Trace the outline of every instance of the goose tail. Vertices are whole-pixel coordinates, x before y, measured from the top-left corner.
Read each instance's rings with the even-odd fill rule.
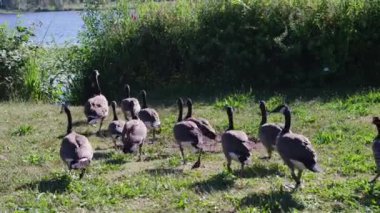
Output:
[[[79,161],[75,162],[72,163],[70,167],[72,169],[83,169],[87,167],[90,163],[90,160],[88,159],[80,159]]]

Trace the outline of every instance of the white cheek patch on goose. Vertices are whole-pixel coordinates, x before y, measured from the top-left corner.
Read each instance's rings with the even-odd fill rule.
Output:
[[[282,107],[280,110],[281,113],[284,113],[285,111],[285,107]]]
[[[306,169],[306,167],[302,162],[290,159],[290,160],[295,167],[300,170],[302,170]]]

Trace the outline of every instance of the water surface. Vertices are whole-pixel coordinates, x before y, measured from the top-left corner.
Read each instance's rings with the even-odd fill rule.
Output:
[[[52,45],[56,44],[61,45],[66,42],[73,43],[77,43],[78,41],[77,37],[79,32],[82,28],[84,24],[79,11],[55,11],[53,12],[35,12],[15,14],[0,14],[0,24],[7,23],[9,27],[14,28],[19,25],[24,26],[33,27],[36,36],[32,38],[32,43],[40,45]]]

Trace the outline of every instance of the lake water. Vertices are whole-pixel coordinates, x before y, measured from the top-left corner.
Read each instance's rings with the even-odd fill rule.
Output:
[[[9,14],[0,14],[0,24],[7,23],[9,27],[14,28],[19,25],[26,26],[31,26],[35,29],[34,32],[36,36],[32,38],[32,43],[40,45],[52,45],[56,44],[61,45],[67,42],[74,44],[78,42],[77,35],[84,25],[83,21],[81,17],[80,12],[76,11],[60,11],[58,12],[35,12],[31,13]]]

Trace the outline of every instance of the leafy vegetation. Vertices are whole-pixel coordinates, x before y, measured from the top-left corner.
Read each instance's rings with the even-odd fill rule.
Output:
[[[235,1],[180,1],[118,1],[116,7],[107,7],[100,1],[92,1],[87,4],[83,16],[86,28],[82,31],[79,46],[43,47],[36,48],[27,43],[32,30],[21,28],[15,33],[1,27],[0,96],[2,100],[16,99],[56,102],[64,98],[74,103],[83,103],[90,95],[88,76],[93,69],[98,69],[101,73],[102,90],[109,99],[119,99],[125,95],[121,87],[126,83],[137,89],[143,88],[173,95],[178,92],[209,95],[253,88],[295,88],[377,86],[380,70],[378,49],[380,8],[379,0],[373,1],[357,0],[353,1],[331,0],[307,1],[259,1],[255,0]],[[369,114],[365,106],[342,103],[337,107],[365,115]],[[218,108],[228,102],[234,105],[234,99],[220,101]]]
[[[225,168],[225,160],[218,143],[213,153],[206,153],[200,169],[190,170],[191,165],[181,165],[181,159],[173,138],[172,129],[176,119],[177,112],[175,99],[165,99],[161,97],[150,97],[150,105],[159,111],[163,127],[156,144],[145,144],[143,148],[144,153],[142,162],[136,162],[138,156],[114,151],[111,138],[100,138],[95,135],[97,128],[86,124],[82,106],[71,106],[75,131],[87,135],[95,150],[95,156],[90,168],[83,179],[79,181],[77,172],[69,172],[59,157],[60,142],[66,131],[66,116],[59,113],[59,106],[41,104],[4,102],[0,104],[0,178],[0,209],[12,211],[58,211],[62,212],[81,211],[140,211],[144,212],[167,211],[214,212],[236,211],[243,212],[291,212],[295,211],[320,212],[342,211],[373,212],[380,212],[380,181],[372,187],[368,182],[375,174],[375,164],[372,156],[371,143],[377,132],[370,122],[371,116],[378,114],[380,90],[368,90],[351,94],[335,95],[331,92],[316,91],[316,94],[329,94],[321,96],[312,96],[298,92],[294,94],[286,92],[274,95],[261,92],[238,93],[220,97],[216,100],[210,101],[194,100],[194,116],[207,118],[220,134],[227,128],[227,117],[220,100],[232,100],[239,108],[235,114],[235,128],[244,130],[251,136],[256,136],[260,121],[258,101],[264,99],[270,109],[284,102],[289,104],[293,114],[292,131],[306,135],[312,142],[324,171],[321,175],[308,172],[304,174],[304,187],[293,193],[283,188],[284,184],[292,182],[288,169],[276,153],[270,161],[259,159],[267,154],[261,147],[253,151],[253,162],[245,169],[243,178],[238,177],[240,167],[236,163],[232,165],[234,171],[230,174]],[[278,114],[270,114],[269,121],[277,123],[283,123],[283,116]],[[193,163],[198,156],[189,150],[184,151]],[[341,103],[358,105],[350,110],[341,109]],[[105,122],[105,126],[112,120],[110,115]],[[362,107],[366,108],[366,115],[362,115]],[[124,117],[118,108],[119,119]]]
[[[67,91],[75,73],[76,68],[83,57],[79,54],[81,49],[76,46],[52,46],[48,48],[36,46],[30,43],[30,39],[33,35],[33,29],[19,26],[14,30],[8,29],[5,24],[0,26],[0,100],[17,100],[55,102],[59,101],[66,95],[63,91]]]
[[[107,97],[120,98],[123,92],[118,88],[128,81],[135,88],[164,89],[173,89],[191,88],[193,92],[198,89],[200,93],[206,90],[222,90],[257,88],[276,88],[280,87],[305,88],[327,86],[349,86],[378,85],[380,57],[377,53],[379,36],[380,1],[359,0],[352,1],[334,0],[304,1],[259,1],[255,0],[235,1],[190,1],[181,0],[173,2],[133,2],[119,1],[116,8],[104,9],[91,4],[84,13],[86,27],[81,39],[86,59],[78,68],[78,84],[73,86],[76,94],[81,94],[76,101],[81,103],[88,97],[89,85],[87,77],[90,70],[97,69],[102,73],[103,87]],[[364,107],[361,113],[366,114]]]

